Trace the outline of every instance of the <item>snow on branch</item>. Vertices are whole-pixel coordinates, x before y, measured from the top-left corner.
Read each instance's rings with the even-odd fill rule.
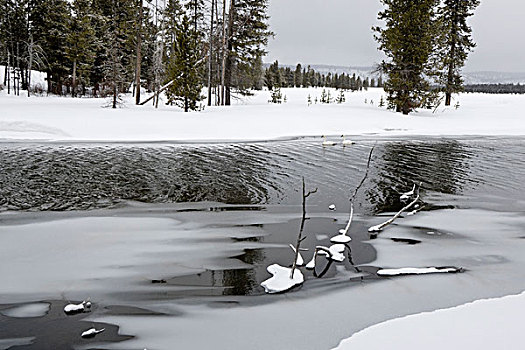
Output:
[[[428,267],[424,268],[410,268],[388,269],[381,269],[377,271],[377,276],[392,276],[413,275],[433,274],[440,273],[455,273],[462,272],[463,268],[451,267]]]
[[[387,226],[393,223],[401,214],[409,209],[413,206],[419,201],[420,197],[420,191],[421,182],[420,185],[415,188],[417,194],[415,199],[407,205],[404,207],[391,218],[388,220],[378,225],[370,227],[368,230],[369,233],[376,233],[380,232]]]
[[[306,201],[309,196],[317,192],[317,187],[315,190],[306,192],[306,187],[304,177],[302,179],[302,217],[301,224],[296,244],[294,250],[295,254],[291,271],[290,278],[293,279],[295,270],[296,270],[299,255],[300,247],[301,242],[307,238],[302,236],[304,230],[304,226],[306,221]]]
[[[272,294],[277,293],[284,292],[304,282],[304,277],[301,271],[296,268],[304,265],[304,260],[300,254],[301,249],[300,246],[302,242],[306,239],[303,234],[305,223],[307,219],[306,214],[306,201],[309,196],[317,192],[317,188],[314,190],[306,192],[306,187],[304,177],[302,179],[302,218],[300,227],[295,246],[290,244],[291,249],[294,251],[294,256],[292,268],[288,268],[275,264],[268,266],[267,271],[274,276],[262,282],[261,286],[265,289],[266,293]]]
[[[350,210],[349,219],[345,228],[339,231],[339,235],[334,236],[329,240],[333,243],[340,243],[345,244],[350,242],[351,238],[347,235],[351,225],[353,219],[354,209],[354,202],[358,192],[361,187],[362,187],[368,176],[371,162],[372,156],[375,146],[370,150],[370,151],[364,176],[358,185],[355,189],[352,195],[349,200],[350,200]]]

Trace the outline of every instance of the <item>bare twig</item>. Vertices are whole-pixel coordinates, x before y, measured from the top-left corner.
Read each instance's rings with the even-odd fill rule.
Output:
[[[380,232],[385,227],[389,225],[395,221],[403,212],[408,210],[409,209],[419,201],[420,197],[420,188],[422,183],[421,182],[417,188],[417,195],[415,199],[407,205],[404,207],[391,218],[388,220],[378,225],[370,227],[368,231],[368,232],[373,233]]]
[[[304,177],[302,179],[302,217],[301,224],[295,247],[295,251],[292,269],[291,271],[290,278],[293,279],[294,273],[296,268],[298,255],[300,250],[300,245],[302,241],[307,238],[302,236],[304,230],[304,226],[306,221],[306,199],[311,195],[317,192],[317,188],[314,190],[306,193],[306,189]]]
[[[353,202],[355,199],[360,188],[361,188],[368,176],[369,171],[371,162],[372,156],[375,146],[370,150],[370,151],[367,163],[365,174],[361,181],[354,191],[353,195],[350,198],[350,202],[354,203]]]
[[[371,162],[372,156],[375,146],[370,150],[370,152],[368,157],[367,166],[365,172],[365,174],[362,179],[358,185],[355,189],[352,195],[349,200],[350,200],[350,210],[349,219],[347,224],[345,228],[341,233],[343,235],[347,235],[348,232],[350,228],[353,218],[355,197],[356,197],[359,190],[362,187],[368,176]]]

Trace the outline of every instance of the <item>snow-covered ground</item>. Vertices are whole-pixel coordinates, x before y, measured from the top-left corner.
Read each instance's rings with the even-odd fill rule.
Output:
[[[102,99],[51,97],[31,97],[7,95],[5,90],[0,93],[0,139],[15,139],[105,141],[215,141],[266,140],[304,136],[317,136],[326,135],[338,140],[342,134],[353,136],[360,135],[397,136],[418,135],[525,135],[525,95],[462,94],[455,100],[460,102],[460,109],[439,107],[435,112],[425,110],[406,116],[378,107],[379,99],[384,93],[381,89],[375,88],[360,92],[346,92],[346,102],[342,104],[315,104],[315,98],[319,99],[323,89],[310,88],[306,89],[282,89],[288,103],[278,104],[269,104],[270,92],[264,91],[256,92],[254,96],[235,100],[232,107],[208,107],[202,112],[184,113],[178,108],[161,105],[157,111],[151,104],[144,106],[134,106],[131,95],[124,96],[124,107],[115,110],[103,107],[109,101]],[[308,94],[314,103],[308,107]],[[334,99],[338,93],[331,89]]]
[[[523,341],[521,337],[522,326],[524,317],[522,311],[525,307],[525,293],[515,296],[509,296],[497,299],[481,300],[453,308],[409,316],[384,322],[370,327],[341,342],[335,350],[347,350],[422,349],[431,350],[454,349],[523,349]]]

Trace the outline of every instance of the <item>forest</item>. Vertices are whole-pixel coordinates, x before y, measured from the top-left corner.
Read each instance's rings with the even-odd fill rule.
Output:
[[[472,30],[467,21],[479,4],[479,0],[427,0],[418,2],[403,0],[380,0],[384,7],[377,17],[384,25],[372,28],[373,35],[386,59],[378,63],[374,78],[343,74],[322,74],[300,64],[294,68],[280,67],[277,61],[265,69],[263,63],[269,38],[276,36],[269,27],[268,0],[6,0],[0,0],[0,65],[5,66],[4,85],[13,84],[16,89],[43,91],[58,95],[103,97],[111,95],[113,109],[119,105],[121,92],[133,92],[136,105],[152,101],[157,106],[161,92],[165,94],[167,103],[181,107],[186,111],[203,109],[204,105],[230,105],[234,94],[240,96],[265,87],[271,90],[275,87],[330,87],[352,91],[382,86],[387,94],[387,108],[407,114],[418,108],[433,108],[443,102],[451,104],[452,95],[464,91],[462,69],[470,52],[477,46],[472,39]],[[46,87],[31,84],[31,69],[46,72]],[[147,91],[150,97],[143,98],[141,90]]]
[[[261,87],[263,75],[262,60],[268,39],[273,34],[268,28],[267,0],[190,0],[109,0],[1,0],[0,5],[0,64],[5,66],[6,79],[10,78],[24,90],[28,88],[45,89],[50,93],[61,95],[105,97],[113,94],[116,107],[119,94],[133,89],[137,104],[142,103],[140,88],[157,94],[165,88],[170,103],[178,104],[187,110],[196,108],[196,102],[202,99],[200,92],[204,85],[214,92],[214,104],[230,105],[232,92]],[[30,70],[44,71],[47,75],[47,87],[32,87],[30,79]],[[212,103],[211,94],[208,103]]]

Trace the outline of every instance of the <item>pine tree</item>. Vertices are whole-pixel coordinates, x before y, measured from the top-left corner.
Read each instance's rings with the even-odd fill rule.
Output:
[[[294,86],[298,88],[301,87],[302,83],[302,67],[300,63],[298,64],[297,65],[294,74]]]
[[[379,108],[380,106],[381,108],[385,106],[385,102],[383,96],[381,94],[379,105],[378,103]]]
[[[72,64],[72,96],[76,97],[77,79],[77,75],[82,79],[87,79],[93,63],[94,59],[96,40],[95,35],[95,31],[92,25],[90,12],[91,4],[91,0],[75,0],[72,5],[73,15],[67,33],[67,40],[66,55]]]
[[[444,0],[442,5],[438,11],[438,18],[440,26],[440,45],[438,53],[438,59],[441,67],[440,82],[444,87],[446,98],[445,105],[450,106],[451,102],[451,95],[462,91],[463,80],[460,72],[469,54],[476,46],[471,37],[472,29],[467,23],[468,17],[472,16],[476,7],[480,4],[480,0]]]
[[[231,105],[231,88],[234,87],[235,77],[239,63],[243,63],[252,66],[262,61],[258,59],[263,57],[266,53],[265,47],[268,42],[268,38],[274,34],[269,29],[268,21],[269,17],[267,13],[268,4],[268,0],[230,0],[230,7],[228,15],[227,47],[224,71],[225,75],[224,81],[225,91],[224,104]]]
[[[195,30],[188,16],[184,15],[181,21],[175,27],[175,41],[170,49],[167,67],[167,79],[175,82],[167,89],[168,102],[177,104],[187,112],[198,108],[197,103],[202,100],[201,92],[202,86],[202,78],[201,71],[202,61],[200,57],[198,34]]]
[[[430,90],[430,85],[425,76],[433,75],[430,58],[435,42],[435,12],[437,0],[380,0],[387,7],[379,13],[378,18],[385,21],[385,28],[375,27],[375,38],[379,44],[379,49],[384,52],[388,60],[381,63],[381,70],[388,75],[388,80],[384,86],[390,106],[394,107],[397,111],[407,115],[416,108],[425,105],[428,99],[432,97]]]
[[[308,71],[305,69],[303,69],[302,78],[302,87],[305,88],[309,87],[310,86],[308,77],[308,73],[306,73],[310,70],[310,66],[308,66]]]
[[[69,71],[69,62],[67,58],[64,54],[66,50],[68,28],[71,15],[69,7],[69,3],[65,0],[35,0],[33,3],[34,6],[30,18],[33,28],[33,37],[35,42],[40,45],[46,56],[47,67],[46,67],[48,86],[48,91],[57,94],[62,94],[62,84]]]

